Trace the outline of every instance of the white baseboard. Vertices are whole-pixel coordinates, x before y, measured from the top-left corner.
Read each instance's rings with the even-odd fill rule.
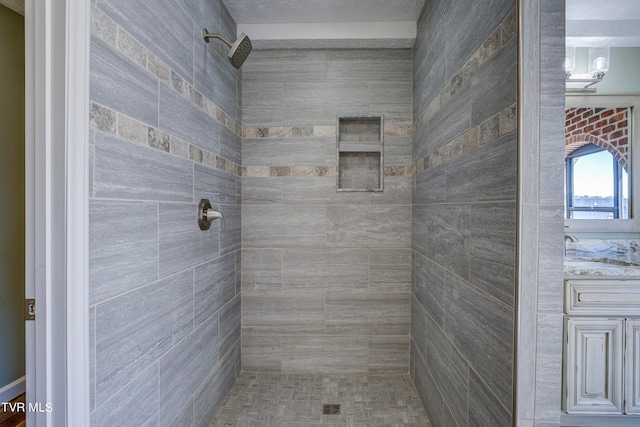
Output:
[[[8,402],[14,399],[26,391],[26,385],[25,376],[20,378],[5,386],[0,389],[0,402]]]

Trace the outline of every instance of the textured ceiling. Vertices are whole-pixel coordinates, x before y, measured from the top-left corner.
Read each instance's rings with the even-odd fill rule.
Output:
[[[1,4],[13,10],[21,15],[24,15],[24,0],[0,0],[0,4]]]
[[[416,21],[426,0],[284,0],[224,0],[231,14],[238,24],[294,23],[362,22]]]

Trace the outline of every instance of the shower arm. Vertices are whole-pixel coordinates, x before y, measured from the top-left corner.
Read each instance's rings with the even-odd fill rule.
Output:
[[[230,48],[234,45],[223,37],[221,35],[208,33],[208,31],[205,27],[203,30],[203,37],[205,41],[205,42],[209,43],[209,39],[211,38],[215,38],[220,40],[230,47]]]

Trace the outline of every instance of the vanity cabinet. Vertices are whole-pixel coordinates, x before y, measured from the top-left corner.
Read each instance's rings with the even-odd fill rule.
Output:
[[[564,408],[567,413],[581,414],[640,414],[640,280],[588,280],[568,280],[565,285],[565,337],[564,360]]]

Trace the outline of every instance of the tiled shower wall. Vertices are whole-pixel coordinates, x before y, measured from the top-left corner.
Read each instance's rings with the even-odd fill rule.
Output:
[[[98,0],[92,10],[90,113],[90,312],[91,426],[139,425],[207,426],[240,371],[240,274],[241,74],[227,62],[223,44],[205,44],[201,36],[202,26],[233,40],[236,25],[219,0],[132,2],[125,0]],[[226,231],[220,231],[218,221],[207,232],[200,231],[196,222],[197,202],[205,197],[226,216]]]
[[[416,127],[413,152],[416,169],[413,196],[413,271],[411,343],[411,373],[433,426],[510,426],[512,407],[514,303],[516,239],[517,139],[516,99],[517,91],[517,18],[514,0],[461,1],[435,0],[427,3],[418,24],[418,36],[414,49],[414,118]]]
[[[245,131],[242,150],[244,173],[242,180],[242,362],[245,371],[315,372],[407,372],[409,364],[409,342],[411,263],[411,197],[412,54],[410,50],[273,50],[253,52],[243,67],[243,123]],[[384,149],[384,193],[336,192],[336,120],[337,116],[384,115],[385,126]]]

